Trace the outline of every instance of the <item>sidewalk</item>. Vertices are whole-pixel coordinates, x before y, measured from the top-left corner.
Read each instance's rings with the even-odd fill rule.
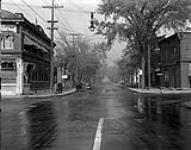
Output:
[[[62,96],[71,94],[77,91],[76,90],[75,88],[71,88],[71,89],[66,90],[61,93],[55,94],[42,94],[36,95],[38,94],[30,95],[2,95],[1,98],[4,99],[20,98],[44,98],[51,97]]]
[[[144,94],[191,94],[191,89],[178,89],[180,90],[176,89],[166,89],[168,88],[164,89],[159,89],[155,88],[147,89],[141,89],[131,88],[127,88],[130,90],[137,93]]]

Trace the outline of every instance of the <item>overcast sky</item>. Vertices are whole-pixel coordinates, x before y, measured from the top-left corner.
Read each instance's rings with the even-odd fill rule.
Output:
[[[80,33],[87,38],[92,40],[93,41],[101,40],[105,38],[98,38],[98,37],[93,34],[95,33],[90,32],[88,28],[90,25],[89,20],[90,22],[90,12],[95,11],[97,10],[98,6],[101,2],[101,0],[55,0],[55,4],[61,6],[65,7],[63,8],[59,8],[55,10],[55,18],[59,22],[55,25],[57,26],[59,30],[57,31],[63,31],[67,33]],[[41,7],[44,6],[50,5],[52,0],[2,0],[2,9],[5,9],[10,11],[14,13],[19,12],[23,13],[25,17],[29,20],[34,23],[37,21],[38,24],[42,26],[46,33],[49,34],[49,32],[46,28],[50,25],[45,21],[50,20],[50,9],[44,8]],[[108,54],[109,59],[111,64],[111,60],[115,60],[119,58],[121,56],[121,52],[124,47],[121,46],[121,44],[115,44],[112,49]],[[99,20],[104,18],[101,15],[96,13],[94,16],[99,19]],[[55,40],[57,40],[58,36],[57,32],[55,35]]]

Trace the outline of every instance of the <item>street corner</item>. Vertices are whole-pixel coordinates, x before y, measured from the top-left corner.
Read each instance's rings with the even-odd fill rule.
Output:
[[[28,99],[32,99],[30,98],[37,99],[48,98],[52,97],[63,96],[72,94],[76,92],[76,89],[74,88],[70,89],[69,89],[61,93],[50,93],[42,94],[36,95],[38,94],[30,95],[2,95],[2,99],[5,100],[9,99],[10,100],[15,100]]]

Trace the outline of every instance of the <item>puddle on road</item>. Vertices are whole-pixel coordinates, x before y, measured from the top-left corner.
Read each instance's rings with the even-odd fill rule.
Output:
[[[104,144],[106,150],[112,144],[113,144],[112,148],[120,142],[120,145],[124,144],[124,147],[130,147],[130,149],[149,149],[153,150],[157,149],[166,150],[189,150],[191,146],[190,140],[191,138],[191,110],[184,107],[184,103],[185,99],[180,99],[176,97],[176,99],[172,98],[167,102],[165,98],[165,100],[158,97],[142,97],[137,95],[133,101],[133,102],[128,99],[127,102],[133,106],[132,110],[133,116],[131,116],[126,118],[116,119],[117,118],[106,120],[104,131],[104,136],[103,138],[107,139],[109,144]]]
[[[189,119],[189,115],[190,117],[191,115],[191,111],[185,108],[184,103],[185,103],[180,97],[176,97],[173,99],[172,100],[172,96],[168,101],[159,99],[151,97],[143,97],[139,96],[137,99],[136,105],[133,107],[139,112],[137,113],[142,114],[143,117],[137,119],[141,119],[153,121],[157,121],[157,122],[167,126],[170,128],[179,128],[183,125],[187,125],[191,123],[191,117]]]
[[[55,115],[53,103],[48,101],[42,101],[44,102],[35,103],[31,105],[28,107],[26,112],[25,113],[21,113],[22,119],[26,121],[22,121],[20,122],[24,122],[23,125],[22,129],[23,135],[25,135],[27,138],[27,144],[28,149],[36,150],[37,149],[41,149],[49,147],[51,147],[52,142],[55,140],[56,136],[57,125]]]

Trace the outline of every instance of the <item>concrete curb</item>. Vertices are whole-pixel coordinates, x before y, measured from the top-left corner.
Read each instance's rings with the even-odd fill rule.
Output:
[[[23,98],[34,99],[46,98],[55,97],[69,95],[76,92],[76,89],[72,89],[70,90],[69,90],[59,94],[51,94],[37,95],[14,95],[6,96],[4,95],[0,98],[5,99],[11,99],[15,98],[16,99],[20,98],[25,99]]]
[[[145,94],[160,94],[162,93],[158,90],[154,92],[152,91],[146,90],[136,89],[132,88],[128,88],[129,90],[136,93]]]
[[[179,94],[191,94],[191,89],[174,90],[166,89],[160,89],[162,90],[155,88],[157,89],[149,89],[151,90],[143,89],[131,88],[124,85],[123,85],[116,83],[112,83],[115,85],[121,88],[126,88],[131,91],[135,93],[142,94],[152,94],[157,95],[162,94],[166,95]]]
[[[129,88],[127,88],[133,92],[141,94],[191,94],[191,90],[181,90],[183,91],[175,90],[167,90],[153,89],[149,90],[143,89],[144,90],[140,89]]]

